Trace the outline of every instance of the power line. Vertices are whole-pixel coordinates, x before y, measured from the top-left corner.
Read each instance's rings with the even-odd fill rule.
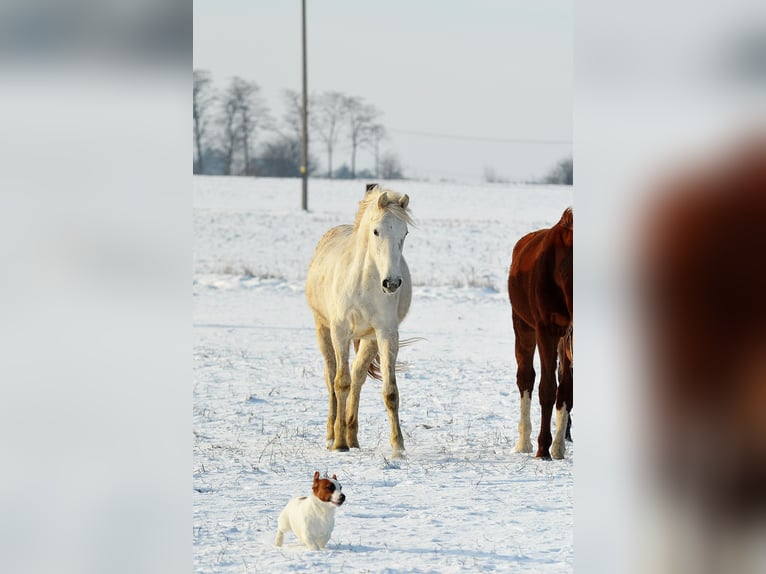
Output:
[[[389,131],[402,134],[433,138],[438,139],[451,139],[456,140],[479,141],[495,143],[509,143],[532,144],[555,145],[572,145],[572,140],[536,139],[510,138],[495,138],[472,136],[449,134],[445,134],[407,130],[403,130],[389,127]]]

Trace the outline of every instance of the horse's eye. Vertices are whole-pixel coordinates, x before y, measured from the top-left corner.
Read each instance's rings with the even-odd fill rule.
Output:
[[[373,233],[374,233],[375,236],[379,236],[379,232],[376,228]]]

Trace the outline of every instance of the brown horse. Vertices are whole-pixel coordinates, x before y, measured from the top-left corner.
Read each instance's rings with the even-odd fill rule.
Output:
[[[652,455],[666,484],[713,515],[717,525],[724,517],[738,520],[766,518],[766,279],[766,137],[736,143],[735,148],[677,168],[659,184],[644,216],[641,237],[642,259],[638,275],[643,294],[641,314],[645,321],[646,359],[650,369],[647,386],[654,419],[647,426],[652,432]]]
[[[521,419],[519,425],[519,440],[516,447],[517,452],[532,452],[530,407],[535,378],[533,363],[534,351],[537,346],[541,364],[539,394],[542,416],[536,456],[540,458],[563,458],[565,453],[564,436],[567,430],[573,398],[572,352],[573,296],[573,212],[567,207],[558,223],[551,228],[534,231],[521,238],[514,247],[508,280],[508,287],[515,337],[515,353],[517,364],[517,384],[521,398]],[[557,424],[556,439],[552,440],[550,428],[554,402],[557,409]],[[557,354],[562,358],[558,388],[556,383]]]

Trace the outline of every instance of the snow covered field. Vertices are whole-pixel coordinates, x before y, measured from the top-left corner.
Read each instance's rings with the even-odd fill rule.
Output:
[[[400,182],[386,186],[408,194],[416,227],[410,230],[404,252],[413,275],[413,304],[399,335],[426,339],[399,352],[409,369],[399,376],[400,416],[408,458],[391,461],[387,417],[378,382],[367,380],[360,399],[359,449],[342,454],[325,450],[326,392],[322,359],[315,340],[313,320],[304,297],[305,276],[316,242],[330,226],[352,222],[365,182],[311,180],[309,190],[309,214],[300,210],[300,180],[194,177],[193,331],[194,335],[193,426],[193,543],[195,572],[479,572],[571,572],[573,563],[573,483],[575,448],[569,443],[566,461],[538,461],[531,455],[514,453],[519,411],[510,309],[505,284],[512,246],[525,232],[554,224],[572,200],[571,187],[448,184]],[[314,470],[337,474],[348,500],[337,512],[334,533],[324,552],[309,552],[289,533],[282,548],[273,547],[277,516],[291,496],[308,494]],[[539,424],[539,405],[532,401],[533,441]],[[577,441],[577,411],[575,407],[573,433]]]

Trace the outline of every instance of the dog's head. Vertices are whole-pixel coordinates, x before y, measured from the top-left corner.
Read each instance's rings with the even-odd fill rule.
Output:
[[[342,505],[345,500],[345,496],[342,492],[342,487],[338,481],[336,476],[320,478],[320,474],[317,470],[314,475],[313,484],[313,493],[318,499],[324,502],[328,502],[336,506]]]

